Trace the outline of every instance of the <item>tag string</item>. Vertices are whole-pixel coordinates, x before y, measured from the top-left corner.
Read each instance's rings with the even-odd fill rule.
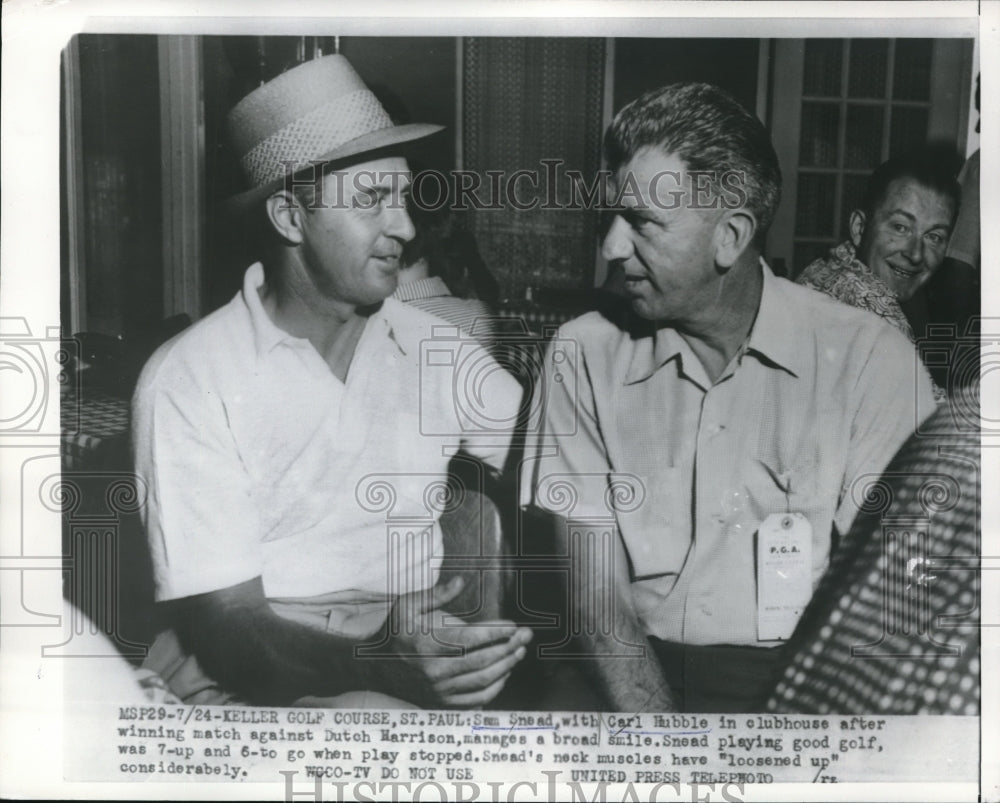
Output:
[[[791,491],[791,476],[789,472],[784,472],[779,474],[779,478],[783,492],[784,492],[786,503],[786,515],[791,515],[791,509],[790,501]]]

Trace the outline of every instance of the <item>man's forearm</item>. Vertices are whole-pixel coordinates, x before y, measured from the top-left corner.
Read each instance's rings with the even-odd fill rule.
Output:
[[[631,608],[623,609],[620,600],[613,603],[615,613],[613,630],[610,634],[603,628],[590,629],[579,640],[582,649],[594,656],[589,662],[590,671],[612,710],[624,712],[668,712],[676,710],[671,691],[658,661],[640,628],[637,617]]]
[[[355,653],[355,642],[282,618],[266,606],[222,607],[214,601],[208,604],[189,601],[181,632],[206,672],[224,688],[255,704],[287,705],[304,696],[330,696],[354,690],[374,690],[406,699],[420,705],[433,705],[434,699],[429,683],[419,669],[406,662],[390,656],[359,657]]]
[[[577,554],[572,571],[577,574],[571,586],[575,590],[569,602],[575,619],[579,624],[577,639],[582,651],[589,655],[588,668],[610,706],[617,711],[675,711],[670,690],[663,672],[648,643],[633,604],[627,556],[619,535],[612,532],[605,535],[611,541],[577,545],[575,550],[563,542],[568,554]],[[562,539],[571,532],[589,532],[586,524],[571,523],[562,533]]]

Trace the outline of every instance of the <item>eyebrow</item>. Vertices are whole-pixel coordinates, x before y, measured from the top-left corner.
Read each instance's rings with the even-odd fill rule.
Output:
[[[363,192],[381,199],[391,194],[393,190],[392,183],[384,184],[381,183],[363,188]],[[400,194],[409,195],[411,187],[411,182],[400,182],[397,186]]]
[[[890,217],[897,214],[905,217],[912,222],[916,223],[916,217],[912,214],[902,209],[897,208],[889,212]],[[946,231],[950,231],[953,224],[943,223],[937,223],[931,226],[929,230],[942,229]]]

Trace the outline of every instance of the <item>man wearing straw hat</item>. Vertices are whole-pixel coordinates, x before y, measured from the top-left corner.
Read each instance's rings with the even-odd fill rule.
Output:
[[[405,207],[410,173],[399,147],[441,129],[423,124],[396,126],[345,59],[337,54],[300,65],[246,96],[230,114],[228,127],[251,188],[229,202],[240,214],[257,214],[269,240],[234,300],[160,348],[143,370],[132,407],[136,469],[150,489],[144,514],[159,601],[171,601],[172,629],[159,636],[146,661],[185,702],[387,707],[401,704],[475,706],[492,700],[524,653],[531,632],[506,621],[470,625],[451,616],[445,628],[440,608],[458,595],[462,581],[438,584],[432,556],[441,554],[442,538],[438,518],[428,527],[428,490],[443,487],[447,463],[459,446],[494,469],[501,469],[510,441],[509,427],[471,437],[461,426],[447,372],[420,370],[421,343],[441,321],[393,300],[401,250],[415,233]],[[492,387],[493,421],[514,421],[521,395],[515,380],[497,371]],[[419,523],[389,531],[387,516]],[[426,432],[455,434],[445,439],[421,435]]]

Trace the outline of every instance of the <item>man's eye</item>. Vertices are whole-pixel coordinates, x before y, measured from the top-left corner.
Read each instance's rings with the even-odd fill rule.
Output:
[[[903,234],[907,233],[909,231],[908,227],[904,224],[900,223],[892,223],[891,227],[896,233]]]
[[[944,236],[938,233],[932,233],[926,236],[933,246],[940,246],[944,244],[945,240]]]
[[[355,207],[364,210],[371,210],[377,208],[379,203],[378,195],[373,192],[367,191],[359,194],[356,198]]]
[[[647,224],[651,222],[648,218],[640,214],[632,212],[627,212],[623,214],[623,216],[628,224],[634,229],[639,230]]]

